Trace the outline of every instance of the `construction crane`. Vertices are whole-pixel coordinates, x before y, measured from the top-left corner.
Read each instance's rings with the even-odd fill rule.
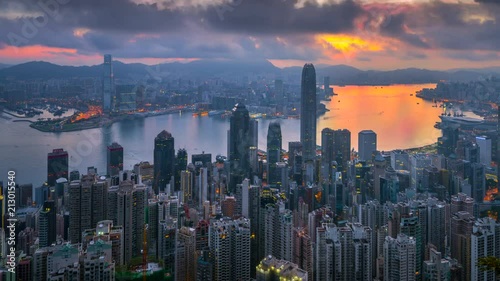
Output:
[[[147,234],[148,228],[148,224],[145,224],[143,230],[143,247],[142,251],[143,257],[143,266],[142,270],[143,274],[143,281],[146,281],[147,279],[147,268],[148,264],[147,261],[148,249]]]

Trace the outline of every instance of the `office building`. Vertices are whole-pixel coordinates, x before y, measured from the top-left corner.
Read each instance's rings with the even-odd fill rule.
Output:
[[[108,54],[104,55],[103,74],[103,99],[102,108],[104,113],[110,113],[113,109],[113,101],[115,94],[114,80],[112,62],[112,56]]]
[[[474,201],[478,203],[482,203],[486,194],[486,176],[485,165],[478,163],[473,163],[470,167],[471,176],[469,177],[469,181],[471,188],[470,196],[474,199]]]
[[[114,141],[110,146],[107,147],[107,173],[110,177],[119,175],[120,172],[123,171],[123,163],[124,159],[123,154],[123,147]]]
[[[371,130],[363,130],[358,133],[358,158],[361,160],[370,161],[374,158],[375,152],[376,150],[377,152],[377,136],[375,132]]]
[[[53,152],[48,153],[47,164],[47,184],[50,186],[55,186],[56,180],[60,178],[64,178],[68,179],[69,168],[68,167],[68,153],[62,149],[53,149]]]
[[[39,247],[45,247],[49,246],[56,241],[56,208],[54,200],[45,201],[39,213]]]
[[[412,189],[416,189],[418,191],[422,191],[426,188],[423,184],[424,169],[428,167],[432,164],[432,160],[425,154],[421,153],[422,154],[415,154],[410,156],[410,172],[411,180],[410,184]]]
[[[406,152],[402,150],[394,150],[390,152],[391,160],[391,167],[395,170],[409,170],[410,165],[410,161],[409,154]]]
[[[174,186],[173,191],[177,191],[181,190],[181,172],[185,170],[186,170],[188,163],[188,155],[186,149],[180,148],[177,152],[175,166]]]
[[[282,161],[281,160],[282,140],[281,127],[278,122],[271,122],[269,124],[267,138],[267,174],[268,184],[275,187],[277,183],[282,181],[280,175],[277,171],[276,167],[277,163]]]
[[[229,150],[230,171],[229,186],[229,191],[234,192],[236,185],[242,182],[245,178],[249,178],[250,165],[249,160],[249,149],[251,144],[250,125],[250,117],[247,109],[243,103],[237,103],[233,109],[230,119],[229,142],[228,146]]]
[[[492,139],[486,136],[479,136],[477,137],[476,138],[476,143],[479,148],[479,162],[487,167],[491,167],[492,157]]]
[[[193,200],[193,181],[194,177],[190,171],[181,171],[181,182],[180,180],[181,188],[181,192],[182,198],[181,196],[181,201],[188,204],[192,202]]]
[[[191,159],[191,163],[196,164],[196,162],[202,162],[202,163],[204,167],[208,167],[211,165],[212,161],[212,154],[208,153],[202,152],[202,154],[192,154]]]
[[[304,163],[314,161],[316,157],[316,119],[317,115],[316,110],[317,110],[316,99],[316,73],[313,64],[308,63],[304,65],[302,72],[301,89],[301,103],[300,138],[303,148],[303,159]]]
[[[274,84],[274,97],[277,103],[279,104],[283,104],[285,95],[283,84],[283,80],[279,79],[275,79]]]
[[[134,85],[115,85],[115,94],[116,98],[114,100],[114,105],[113,107],[116,112],[134,112],[137,108],[137,93],[136,95],[137,87]]]
[[[174,144],[174,139],[170,133],[165,130],[159,133],[155,139],[154,144],[154,174],[153,189],[157,195],[160,192],[165,192],[167,185],[172,183],[173,184],[172,180],[174,175],[176,159]],[[173,190],[172,186],[170,190]]]
[[[332,89],[330,87],[330,78],[329,76],[325,76],[324,79],[324,92],[325,96],[328,96],[332,94]]]

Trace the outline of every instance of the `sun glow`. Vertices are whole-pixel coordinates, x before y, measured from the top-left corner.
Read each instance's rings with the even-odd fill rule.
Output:
[[[326,52],[330,57],[336,57],[340,56],[349,57],[355,56],[354,55],[359,52],[375,52],[382,51],[383,49],[382,45],[376,42],[371,41],[354,36],[342,34],[320,34],[315,36],[316,43],[320,45]]]

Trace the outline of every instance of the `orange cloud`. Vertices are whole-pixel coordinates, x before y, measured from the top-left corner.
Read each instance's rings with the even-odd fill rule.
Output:
[[[378,52],[384,50],[383,46],[378,42],[351,35],[341,34],[319,34],[315,36],[315,43],[322,47],[325,55],[331,58],[353,57],[359,52]]]
[[[102,61],[102,56],[97,54],[93,55],[83,55],[78,53],[77,49],[67,48],[50,47],[41,45],[35,45],[20,47],[6,45],[2,48],[0,48],[0,60],[9,62],[10,63],[19,63],[34,60],[38,60],[51,61],[55,63],[72,64],[85,64]]]

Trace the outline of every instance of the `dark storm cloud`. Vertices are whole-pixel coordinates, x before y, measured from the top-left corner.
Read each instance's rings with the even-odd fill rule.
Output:
[[[500,4],[500,0],[475,0],[475,2],[480,3],[487,3],[496,4]]]
[[[499,1],[477,0],[485,5],[435,2],[430,3],[378,5],[384,9],[377,11],[362,2],[348,0],[341,2],[335,1],[331,4],[317,5],[308,2],[298,9],[296,0],[237,0],[216,6],[188,7],[171,9],[155,4],[137,4],[127,0],[66,0],[55,9],[47,9],[39,4],[64,0],[2,0],[0,4],[0,44],[23,46],[40,44],[45,46],[77,49],[79,53],[96,53],[111,52],[118,57],[161,57],[211,58],[222,57],[252,57],[276,59],[312,59],[322,57],[322,52],[314,43],[313,35],[320,33],[337,33],[352,34],[369,31],[376,38],[380,35],[403,42],[416,49],[426,50],[435,49],[466,50],[498,50],[500,42],[500,5],[486,5]],[[40,15],[46,19],[42,27],[37,27],[34,36],[24,36],[27,22],[33,22]],[[471,13],[487,16],[483,21],[470,19]],[[13,44],[10,34],[14,34],[24,40]],[[82,28],[90,31],[76,37],[74,31]],[[375,24],[380,16],[384,17],[383,21]],[[360,26],[358,21],[364,21]],[[375,26],[372,30],[366,29]],[[418,53],[423,58],[424,54]]]
[[[406,14],[398,14],[391,17],[390,21],[381,29],[381,34],[389,37],[398,39],[411,45],[421,48],[429,48],[430,46],[425,42],[423,40],[420,36],[415,34],[411,34],[404,30],[404,26],[406,22]]]
[[[352,31],[354,28],[354,20],[365,12],[360,5],[352,1],[348,0],[341,3],[321,6],[307,4],[301,8],[295,8],[296,1],[286,0],[241,0],[241,3],[227,10],[216,8],[214,13],[205,13],[204,19],[210,27],[217,30],[237,32],[243,32],[253,34],[275,34],[308,33],[312,32],[319,33],[335,33]]]
[[[405,42],[413,46],[423,49],[477,50],[498,50],[500,43],[500,6],[496,6],[487,7],[483,5],[466,4],[458,3],[447,3],[436,1],[434,2],[410,6],[412,8],[403,9],[391,14],[390,10],[386,13],[390,14],[388,23],[380,28],[380,34]]]

